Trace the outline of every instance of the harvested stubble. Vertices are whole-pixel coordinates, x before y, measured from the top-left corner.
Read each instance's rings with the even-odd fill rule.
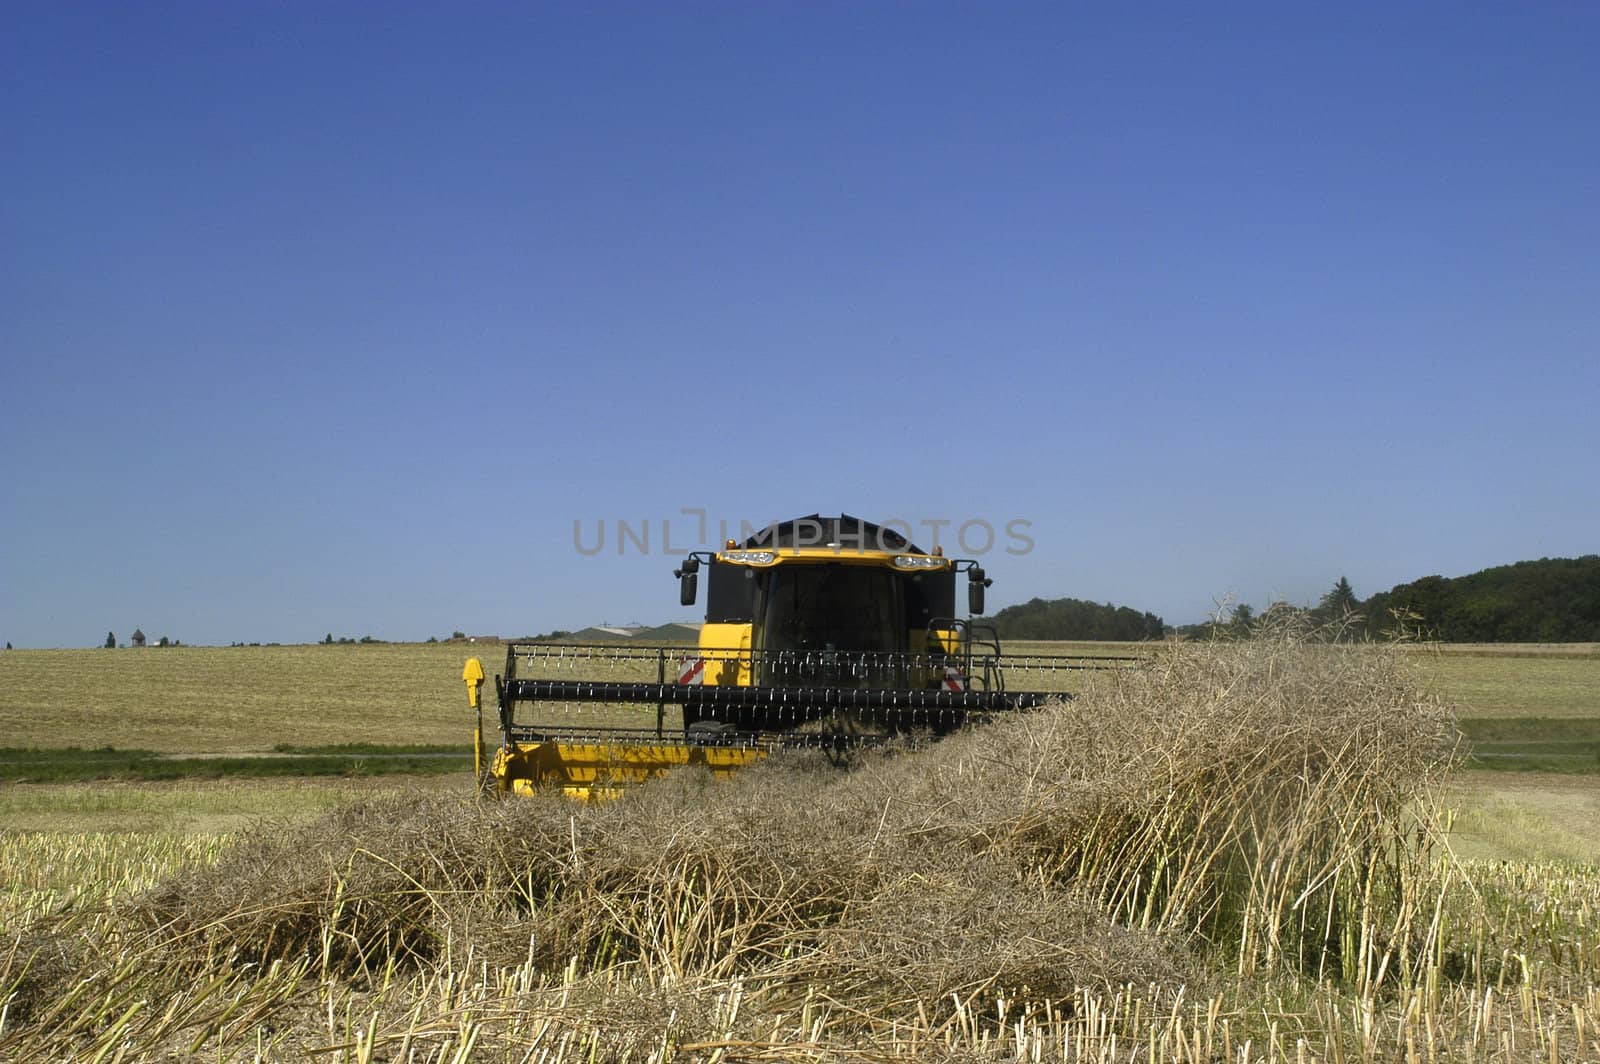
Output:
[[[119,908],[112,923],[151,965],[197,972],[274,962],[356,985],[391,984],[398,964],[424,972],[523,971],[521,1017],[552,1009],[552,977],[569,1013],[574,984],[591,988],[582,1022],[622,1030],[618,986],[643,984],[651,1001],[724,992],[734,979],[751,998],[736,1022],[717,1009],[671,1005],[680,1038],[686,1017],[716,1013],[716,1037],[755,1036],[825,1000],[837,1029],[930,1031],[1018,1000],[1069,1011],[1081,988],[1111,992],[1129,985],[1195,993],[1229,967],[1240,973],[1343,976],[1359,987],[1405,973],[1428,949],[1408,875],[1417,856],[1415,808],[1451,761],[1454,734],[1443,708],[1416,688],[1399,659],[1382,649],[1307,645],[1290,633],[1269,631],[1244,645],[1177,648],[1141,671],[1113,675],[1079,698],[918,749],[865,757],[848,773],[803,757],[773,759],[725,785],[685,772],[611,804],[581,807],[551,798],[496,803],[442,798],[378,801],[347,807],[307,827],[257,831],[212,866],[195,869]]]

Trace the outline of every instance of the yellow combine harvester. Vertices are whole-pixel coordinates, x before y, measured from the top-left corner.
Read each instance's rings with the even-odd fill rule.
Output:
[[[1071,659],[1045,655],[1003,657],[992,629],[955,617],[958,575],[966,576],[969,614],[982,614],[989,580],[976,562],[922,551],[893,529],[852,518],[812,516],[778,524],[718,552],[694,552],[678,568],[683,606],[695,604],[702,570],[708,578],[706,618],[696,647],[524,642],[508,644],[505,671],[494,679],[503,740],[484,773],[479,727],[479,774],[501,794],[556,789],[582,799],[613,796],[620,788],[685,765],[703,765],[718,774],[731,773],[783,746],[818,746],[835,751],[893,736],[939,735],[1000,712],[1030,708],[1065,694],[1070,671],[1121,666],[1128,658]],[[1040,680],[1031,691],[1007,691],[1002,667]],[[474,694],[472,667],[464,677]]]

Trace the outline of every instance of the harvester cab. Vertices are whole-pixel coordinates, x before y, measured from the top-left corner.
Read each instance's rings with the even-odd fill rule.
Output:
[[[958,581],[965,580],[969,614],[982,614],[989,578],[975,562],[921,550],[896,530],[850,517],[812,516],[776,524],[722,550],[690,553],[676,571],[683,606],[697,603],[701,575],[706,577],[705,619],[695,646],[521,642],[508,644],[505,671],[495,679],[502,738],[484,781],[503,794],[556,788],[580,799],[613,796],[623,787],[692,763],[726,775],[784,746],[819,746],[835,752],[897,735],[916,742],[1004,712],[1036,707],[1051,699],[1069,697],[1070,675],[1087,668],[1115,667],[1126,659],[1073,659],[1048,655],[1002,656],[993,628],[955,616]],[[1027,675],[1032,691],[1008,691],[1006,677]]]

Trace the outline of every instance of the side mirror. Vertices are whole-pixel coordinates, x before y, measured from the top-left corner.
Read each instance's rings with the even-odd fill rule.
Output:
[[[697,558],[691,557],[686,559],[682,567],[673,573],[680,578],[680,605],[687,607],[695,605],[697,594],[698,570],[700,562]]]
[[[975,615],[983,614],[985,608],[985,589],[992,582],[985,577],[984,572],[981,568],[974,566],[969,571],[968,600],[969,613]]]

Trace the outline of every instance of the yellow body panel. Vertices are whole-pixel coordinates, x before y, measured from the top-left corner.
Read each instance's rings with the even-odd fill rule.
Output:
[[[961,635],[958,631],[941,629],[935,629],[929,636],[929,650],[933,652],[955,655],[961,652]]]
[[[699,654],[705,663],[703,684],[717,686],[747,686],[753,683],[749,652],[751,648],[752,624],[746,623],[708,623],[702,626],[699,638]]]

